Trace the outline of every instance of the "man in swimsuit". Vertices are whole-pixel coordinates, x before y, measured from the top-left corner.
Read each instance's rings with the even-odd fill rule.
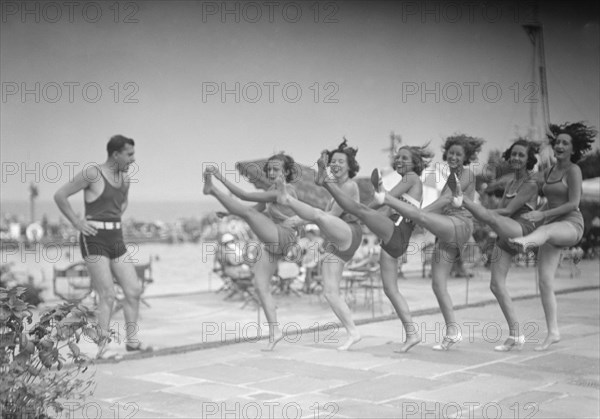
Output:
[[[54,198],[60,210],[80,233],[80,243],[81,251],[91,278],[92,285],[99,298],[97,310],[97,323],[104,335],[100,339],[98,357],[106,358],[118,356],[106,351],[111,317],[116,297],[113,276],[124,292],[123,308],[126,324],[126,351],[147,351],[152,349],[141,344],[136,338],[139,303],[142,290],[142,285],[131,262],[126,256],[127,250],[122,238],[121,217],[126,208],[130,180],[126,173],[134,161],[134,140],[120,135],[114,135],[107,144],[107,159],[103,164],[91,166],[79,173],[55,193]],[[67,198],[84,190],[85,218],[81,219],[74,211]]]

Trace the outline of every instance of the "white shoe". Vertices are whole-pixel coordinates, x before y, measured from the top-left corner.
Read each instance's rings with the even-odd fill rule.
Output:
[[[509,336],[507,340],[501,345],[494,347],[494,351],[501,352],[507,352],[513,350],[521,350],[525,342],[525,338],[524,334],[519,336]]]

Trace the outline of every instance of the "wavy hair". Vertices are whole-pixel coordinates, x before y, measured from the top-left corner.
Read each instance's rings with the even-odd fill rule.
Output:
[[[400,150],[405,149],[411,153],[411,157],[413,165],[413,170],[416,174],[420,176],[425,168],[427,168],[434,156],[434,152],[429,149],[428,147],[430,143],[429,142],[423,146],[410,146],[406,145],[401,147],[397,150],[396,155]],[[392,166],[395,171],[397,165],[395,159]]]
[[[448,150],[454,145],[458,145],[462,147],[465,152],[465,159],[463,163],[465,166],[477,160],[477,155],[481,150],[481,148],[485,140],[479,138],[468,136],[464,134],[455,134],[448,137],[442,147],[443,153],[443,160],[446,162]]]
[[[539,144],[524,138],[519,137],[506,149],[502,155],[503,159],[508,162],[510,159],[513,147],[518,145],[527,148],[527,157],[526,170],[532,170],[538,161],[536,155],[539,151],[540,146]]]
[[[268,163],[273,160],[280,160],[283,164],[283,171],[285,174],[285,179],[288,184],[293,181],[297,175],[296,170],[296,163],[292,157],[282,152],[274,155],[269,158],[265,163],[263,167],[263,171],[267,176]]]
[[[348,170],[348,174],[349,178],[355,177],[358,172],[360,168],[355,156],[357,155],[358,149],[347,146],[347,139],[343,136],[343,141],[336,149],[332,150],[328,150],[328,163],[331,163],[332,158],[335,153],[342,153],[347,156]]]
[[[568,134],[572,140],[573,153],[571,157],[571,162],[576,163],[581,159],[583,155],[589,151],[598,133],[594,127],[588,127],[582,122],[570,123],[568,122],[561,125],[550,124],[550,133],[548,136],[551,146],[554,147],[556,143],[557,137],[561,134]]]

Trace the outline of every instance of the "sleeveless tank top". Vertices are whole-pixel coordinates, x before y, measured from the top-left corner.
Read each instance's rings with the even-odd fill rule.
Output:
[[[98,169],[104,182],[104,188],[100,196],[92,202],[85,202],[84,198],[86,220],[89,219],[99,221],[120,221],[122,213],[122,205],[127,198],[128,191],[124,181],[119,188],[115,188],[106,178],[98,166]]]
[[[568,187],[565,180],[566,170],[563,174],[560,179],[556,181],[550,182],[548,180],[555,166],[551,166],[553,167],[549,170],[544,183],[542,187],[542,191],[548,202],[548,208],[550,209],[555,208],[567,202],[569,198],[568,195],[569,188]]]
[[[277,224],[280,224],[287,219],[295,215],[295,212],[290,208],[286,206],[280,204],[276,202],[267,202],[266,205],[265,214],[272,220]],[[297,194],[295,186],[292,184],[286,184],[286,189],[290,196],[297,199]],[[270,191],[276,189],[276,185],[272,185],[268,190]]]

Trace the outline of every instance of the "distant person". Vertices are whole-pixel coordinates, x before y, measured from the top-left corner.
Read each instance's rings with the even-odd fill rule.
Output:
[[[130,181],[127,171],[134,160],[134,140],[120,135],[114,135],[107,144],[107,160],[102,164],[89,167],[75,176],[73,180],[62,186],[54,195],[55,201],[61,211],[80,233],[80,248],[91,278],[92,286],[98,295],[97,320],[101,329],[108,338],[111,317],[116,298],[113,277],[124,292],[123,310],[126,323],[126,342],[125,347],[127,351],[152,351],[151,347],[144,345],[136,339],[140,297],[142,292],[142,285],[131,262],[126,256],[127,250],[123,240],[121,217],[127,206]],[[84,220],[77,216],[67,198],[84,190],[85,216]],[[102,339],[98,353],[98,358],[110,358],[118,355],[107,350],[107,339]]]

